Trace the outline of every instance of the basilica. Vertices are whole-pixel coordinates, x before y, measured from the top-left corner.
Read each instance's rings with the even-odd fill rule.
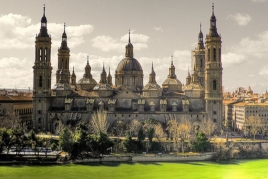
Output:
[[[158,84],[156,80],[157,72],[154,71],[154,67],[152,62],[150,75],[146,77],[143,73],[143,69],[138,60],[134,57],[133,46],[131,42],[131,34],[129,34],[129,39],[125,47],[125,58],[118,62],[114,76],[111,75],[111,70],[107,70],[103,67],[100,73],[100,80],[98,83],[91,74],[91,68],[88,58],[85,67],[85,71],[83,77],[76,77],[74,68],[70,69],[69,65],[70,59],[70,50],[67,43],[67,35],[64,28],[62,36],[62,41],[58,50],[58,63],[56,71],[56,84],[51,85],[52,74],[51,55],[51,37],[48,33],[47,24],[47,19],[45,13],[45,6],[41,22],[41,26],[40,31],[35,40],[35,59],[33,69],[33,128],[40,131],[49,131],[53,133],[58,133],[60,123],[64,124],[75,123],[80,120],[90,120],[94,112],[103,110],[107,111],[107,118],[111,123],[120,120],[129,121],[134,119],[143,120],[150,118],[166,123],[171,119],[180,119],[184,118],[191,121],[193,127],[199,125],[202,120],[209,118],[213,120],[217,126],[217,131],[221,130],[222,114],[222,74],[221,51],[221,36],[217,33],[216,19],[213,6],[210,21],[210,27],[204,43],[201,28],[198,37],[198,42],[197,47],[191,52],[192,73],[188,72],[184,86],[177,77],[175,71],[175,65],[172,59],[169,69],[162,69],[168,71],[168,75],[163,84]]]

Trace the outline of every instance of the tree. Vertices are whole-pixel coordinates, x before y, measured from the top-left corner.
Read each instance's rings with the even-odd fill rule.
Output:
[[[101,154],[105,154],[109,153],[110,150],[109,149],[113,146],[113,142],[110,139],[106,133],[99,132],[96,134],[92,134],[90,140],[91,138],[90,147],[91,149],[93,153],[94,153],[100,157],[101,157]]]
[[[136,119],[132,120],[129,124],[128,127],[130,131],[132,136],[137,136],[140,129],[142,127],[140,122]]]
[[[126,132],[125,140],[123,142],[124,151],[127,152],[129,152],[136,151],[137,147],[135,145],[134,140],[132,140],[132,138],[130,134],[130,132]]]
[[[201,132],[202,132],[208,135],[209,140],[211,136],[216,129],[216,125],[214,121],[212,119],[208,118],[207,119],[203,119],[201,122],[200,127]]]
[[[70,154],[72,152],[74,141],[74,136],[72,132],[72,131],[67,128],[64,128],[61,132],[59,136],[59,145],[62,150]]]
[[[191,141],[193,148],[194,151],[199,152],[203,152],[207,149],[209,148],[210,144],[207,138],[206,137],[205,133],[200,132],[198,133],[197,134],[194,140]]]
[[[188,139],[191,132],[191,124],[189,120],[185,118],[182,118],[180,122],[179,121],[178,131],[178,135],[180,139],[181,143],[182,152],[184,153],[184,146],[185,140],[187,137]]]
[[[161,124],[162,123],[158,123],[155,127],[155,136],[160,143],[163,137],[164,139],[166,136],[166,135]]]
[[[21,120],[19,115],[14,112],[11,113],[7,112],[0,120],[0,128],[13,129],[22,127],[21,126]]]
[[[109,124],[107,118],[107,112],[105,111],[97,111],[96,113],[95,111],[90,122],[92,131],[96,134],[99,133],[107,133],[108,127],[109,129]]]
[[[126,123],[122,120],[118,120],[113,127],[113,134],[116,136],[123,136],[126,129]]]
[[[179,124],[177,120],[176,119],[172,119],[168,121],[167,126],[167,130],[169,131],[170,137],[171,139],[172,137],[173,141],[174,150],[177,150],[178,146],[179,132],[178,128],[179,130]]]
[[[246,118],[244,126],[245,133],[248,133],[253,135],[253,139],[255,140],[256,134],[261,130],[261,126],[263,123],[260,117],[258,116],[248,116],[250,117]]]
[[[75,141],[74,150],[72,152],[72,156],[76,157],[76,156],[80,155],[83,160],[83,155],[81,154],[85,151],[88,151],[90,144],[89,146],[90,141],[90,137],[88,133],[88,129],[84,123],[80,123],[78,127],[76,128],[75,135]]]

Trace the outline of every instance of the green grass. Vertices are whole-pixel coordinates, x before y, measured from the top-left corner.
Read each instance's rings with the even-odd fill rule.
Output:
[[[0,166],[0,179],[36,179],[34,178],[43,179],[75,179],[85,178],[98,179],[170,179],[176,178],[183,179],[228,179],[232,178],[243,179],[268,179],[268,160],[234,160],[226,162],[198,162],[176,163],[165,163],[161,162],[151,163],[116,163],[90,164],[82,165],[76,164],[41,166],[25,166],[21,165],[9,166]]]

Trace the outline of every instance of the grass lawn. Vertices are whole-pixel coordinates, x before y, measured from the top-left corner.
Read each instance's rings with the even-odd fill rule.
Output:
[[[98,179],[170,179],[209,179],[263,179],[268,178],[268,160],[234,160],[227,162],[198,162],[176,163],[166,163],[162,162],[148,163],[115,163],[91,164],[81,165],[77,164],[40,166],[25,166],[21,165],[9,166],[0,166],[0,179],[36,179],[34,178],[43,179],[75,179],[85,178]]]

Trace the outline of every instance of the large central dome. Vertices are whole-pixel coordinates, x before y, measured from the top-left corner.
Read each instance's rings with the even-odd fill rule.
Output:
[[[118,65],[116,70],[117,72],[126,71],[142,71],[142,68],[139,62],[135,58],[125,57],[127,58],[122,59]]]

